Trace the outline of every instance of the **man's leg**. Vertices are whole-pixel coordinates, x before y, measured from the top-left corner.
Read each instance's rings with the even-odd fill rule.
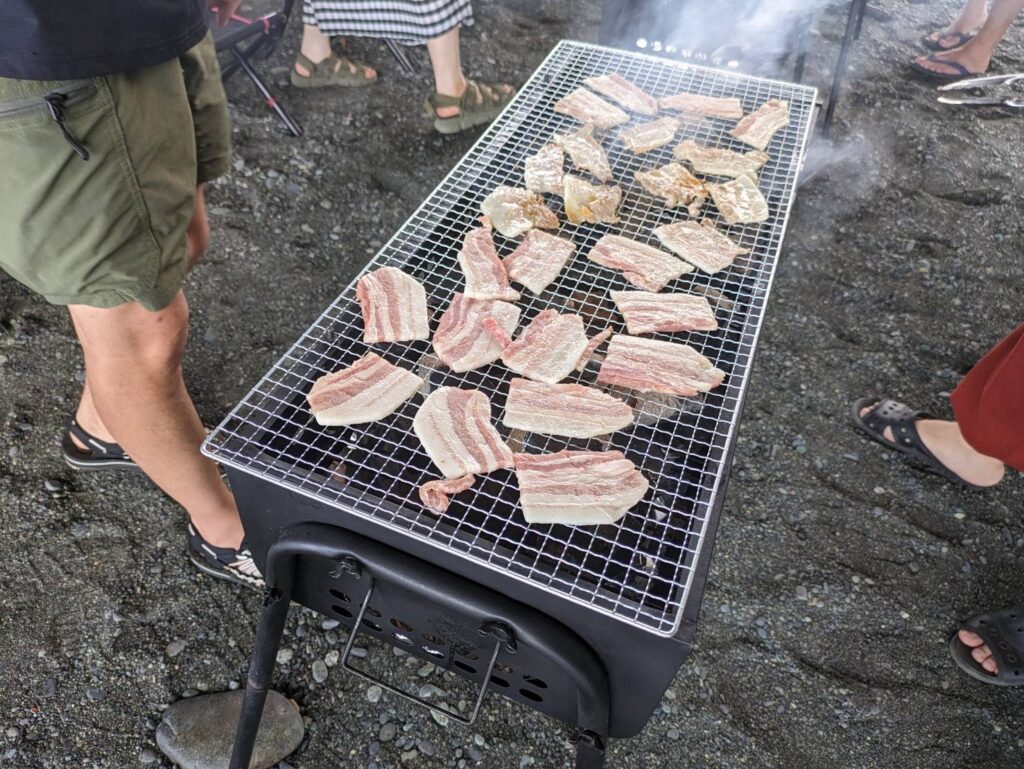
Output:
[[[1024,0],[995,0],[983,25],[976,36],[961,47],[950,51],[933,54],[932,61],[923,56],[917,60],[919,64],[937,72],[956,72],[954,68],[942,62],[954,62],[963,66],[970,72],[981,73],[987,71],[995,48],[1002,39],[1011,25],[1024,7]]]
[[[166,309],[150,313],[135,302],[104,310],[77,304],[68,307],[84,353],[89,395],[97,415],[113,437],[157,485],[186,509],[196,529],[206,541],[218,547],[237,548],[244,536],[234,499],[221,479],[215,463],[199,454],[205,430],[186,390],[180,365],[187,336],[188,307],[184,295],[180,292]]]

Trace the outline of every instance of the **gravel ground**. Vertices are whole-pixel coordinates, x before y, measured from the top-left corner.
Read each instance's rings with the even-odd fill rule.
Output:
[[[1022,479],[1013,472],[999,489],[978,495],[956,490],[859,438],[845,421],[849,402],[864,394],[891,393],[940,414],[948,413],[947,395],[973,361],[1021,319],[1022,194],[1020,124],[999,113],[961,111],[936,105],[932,90],[904,77],[902,67],[919,35],[951,11],[952,3],[885,1],[898,20],[886,26],[870,22],[852,60],[854,84],[839,112],[835,147],[816,146],[793,215],[764,333],[707,591],[698,645],[640,737],[612,744],[610,765],[621,767],[889,768],[1014,767],[1024,765],[1024,717],[1018,693],[975,683],[954,670],[945,645],[958,619],[1022,599]],[[0,767],[159,767],[153,734],[163,706],[185,695],[234,687],[243,679],[259,604],[256,596],[198,575],[183,557],[184,516],[142,478],[77,476],[62,466],[55,441],[81,386],[81,363],[66,315],[0,277],[0,592]],[[439,138],[417,114],[429,84],[423,54],[419,74],[406,77],[378,44],[358,42],[352,49],[382,70],[382,84],[357,93],[299,93],[285,87],[298,26],[269,64],[284,100],[308,129],[305,140],[285,138],[245,81],[231,84],[236,146],[235,172],[209,190],[214,237],[210,253],[188,281],[193,313],[187,371],[202,416],[214,424],[381,245],[475,139]],[[312,613],[293,612],[275,685],[302,705],[309,736],[288,764],[298,769],[338,767],[563,767],[570,757],[563,726],[494,697],[473,731],[445,728],[423,712],[380,693],[333,667],[344,635]],[[516,0],[482,2],[464,47],[469,72],[521,83],[559,37],[595,38],[597,3]],[[832,12],[815,38],[810,79],[823,83],[842,20]],[[999,71],[1024,70],[1024,46],[1017,28],[994,64]],[[389,677],[420,665],[375,647],[368,660]],[[447,679],[427,670],[421,683],[451,688]]]

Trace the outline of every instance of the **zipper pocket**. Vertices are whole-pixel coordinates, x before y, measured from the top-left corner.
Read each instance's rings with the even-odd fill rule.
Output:
[[[89,152],[81,142],[71,133],[66,124],[66,110],[87,99],[96,92],[96,85],[92,81],[69,87],[60,88],[39,96],[0,102],[0,119],[20,117],[38,113],[47,114],[58,126],[64,138],[76,153],[84,160],[89,160]]]

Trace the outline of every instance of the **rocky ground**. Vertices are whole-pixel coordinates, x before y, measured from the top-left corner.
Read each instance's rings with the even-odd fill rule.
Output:
[[[853,57],[853,84],[840,109],[834,145],[816,145],[791,220],[749,398],[695,651],[640,737],[612,744],[611,766],[891,769],[1006,768],[1024,765],[1024,714],[1020,692],[979,685],[955,671],[945,645],[959,618],[1019,601],[1024,593],[1024,485],[1014,472],[998,490],[977,494],[958,491],[859,438],[847,424],[848,403],[864,394],[891,393],[943,415],[947,395],[974,360],[1022,319],[1022,124],[1003,113],[942,107],[929,87],[906,77],[904,66],[919,35],[950,14],[953,4],[885,0],[897,21],[869,23]],[[159,767],[153,732],[165,704],[198,692],[234,688],[243,680],[259,603],[256,595],[199,576],[183,557],[184,521],[179,510],[141,478],[76,476],[61,464],[55,443],[82,381],[81,361],[65,314],[0,277],[0,743],[0,767]],[[417,114],[429,84],[422,52],[419,74],[406,77],[376,43],[352,47],[382,70],[382,84],[357,93],[300,93],[284,86],[298,26],[268,66],[284,100],[308,129],[302,141],[284,137],[245,81],[232,83],[236,170],[209,190],[214,237],[210,253],[188,281],[194,319],[186,369],[203,419],[215,423],[369,258],[470,145],[475,137],[439,138]],[[473,730],[449,728],[335,668],[344,633],[314,614],[295,611],[277,669],[276,687],[301,703],[308,730],[304,745],[281,767],[569,767],[563,726],[494,697]],[[594,2],[482,1],[463,48],[470,73],[522,82],[558,38],[595,39],[599,11]],[[831,10],[815,35],[810,80],[824,83],[843,19]],[[447,679],[387,650],[362,651],[385,676],[420,671],[424,686],[448,687]],[[1024,71],[1024,44],[1018,27],[993,63],[998,71]]]

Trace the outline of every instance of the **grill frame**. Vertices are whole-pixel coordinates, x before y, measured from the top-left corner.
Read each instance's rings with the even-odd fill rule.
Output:
[[[535,93],[540,89],[548,105],[577,86],[583,75],[577,71],[575,80],[566,77],[566,69],[574,66],[572,57],[598,56],[662,72],[673,72],[679,77],[711,79],[715,82],[730,81],[745,83],[745,93],[756,83],[758,99],[746,98],[744,105],[748,111],[769,96],[791,96],[801,94],[803,99],[798,103],[791,97],[791,127],[775,139],[770,149],[774,157],[762,174],[762,181],[768,176],[772,192],[767,196],[774,215],[765,225],[723,228],[745,245],[756,245],[765,238],[768,244],[762,264],[757,265],[752,256],[745,269],[740,265],[712,278],[696,272],[673,283],[667,290],[688,290],[695,286],[721,286],[722,292],[745,290],[749,292],[749,306],[756,309],[755,323],[741,323],[737,329],[746,356],[736,372],[732,371],[720,391],[701,399],[688,399],[689,406],[697,409],[652,422],[651,432],[665,431],[663,423],[672,422],[672,439],[690,415],[697,422],[707,401],[715,399],[732,402],[725,430],[714,432],[703,459],[706,464],[713,455],[716,468],[708,482],[700,486],[701,494],[691,504],[703,507],[701,514],[677,513],[686,517],[684,525],[676,528],[684,533],[682,543],[672,542],[670,560],[678,556],[681,560],[670,565],[677,569],[685,569],[685,580],[669,579],[669,597],[660,601],[667,607],[657,612],[645,611],[645,605],[632,600],[626,591],[610,597],[599,574],[594,584],[582,592],[557,586],[558,569],[547,575],[538,571],[536,564],[526,573],[516,569],[514,559],[503,568],[495,562],[502,550],[494,546],[484,549],[462,542],[465,549],[455,547],[456,534],[444,534],[445,519],[424,515],[417,501],[412,503],[413,509],[404,512],[391,503],[379,504],[369,511],[362,505],[365,490],[354,499],[342,487],[327,489],[333,481],[322,467],[301,478],[296,471],[296,462],[289,464],[270,456],[271,446],[265,434],[272,423],[282,420],[300,429],[288,439],[292,445],[303,445],[297,440],[308,433],[334,437],[330,439],[335,445],[342,442],[347,431],[362,433],[361,441],[376,436],[373,425],[345,429],[309,427],[312,420],[295,401],[313,382],[311,355],[321,363],[330,362],[320,373],[348,364],[369,349],[359,341],[343,338],[346,349],[342,350],[330,336],[343,317],[347,329],[358,327],[361,337],[361,320],[354,299],[355,278],[333,303],[255,386],[204,443],[204,453],[231,468],[283,487],[342,512],[358,516],[406,537],[426,541],[441,552],[467,559],[512,578],[543,589],[588,608],[621,621],[637,625],[652,634],[668,637],[678,634],[685,615],[695,614],[701,591],[695,581],[704,582],[700,562],[710,553],[713,525],[724,496],[723,480],[727,472],[742,403],[749,381],[750,369],[764,317],[765,308],[795,192],[797,175],[811,127],[816,93],[814,89],[782,82],[718,71],[635,53],[628,53],[583,43],[562,41],[552,51],[498,120],[487,130],[424,202],[363,270],[389,264],[403,267],[422,280],[422,275],[409,267],[411,260],[424,257],[419,251],[425,239],[435,235],[455,208],[451,206],[441,220],[429,218],[440,211],[442,198],[467,195],[483,197],[495,183],[491,178],[483,188],[482,176],[477,173],[469,187],[461,187],[470,172],[487,163],[503,162],[494,155],[507,147],[532,111],[537,110],[540,102]],[[632,179],[622,178],[622,161],[634,167],[650,168],[668,161],[673,144],[643,156],[638,163],[632,162],[616,139],[605,139],[603,143],[617,172],[616,181],[626,190],[622,210],[632,213],[644,207],[643,226],[651,227],[651,210],[658,210],[657,224],[684,218],[681,212],[665,215],[659,204],[644,193],[637,195],[638,187]],[[589,262],[585,257],[586,246],[606,231],[623,232],[623,227],[610,228],[586,225],[577,228],[564,223],[560,233],[572,236],[577,245],[577,253],[556,284],[556,290],[570,287],[563,285],[574,269],[585,275],[591,274],[600,277],[590,285],[605,292],[627,286],[618,274]],[[452,263],[441,277],[440,287],[428,285],[428,292],[433,289],[431,307],[435,319],[447,305],[447,297],[460,286],[452,284],[452,271],[459,275],[455,257],[461,237],[467,229],[466,211],[461,211],[462,220],[448,237],[457,243],[443,246]],[[415,352],[429,349],[428,343],[375,345],[374,350],[393,362],[404,362],[408,368]],[[561,302],[552,303],[549,296],[533,297],[524,291],[522,324],[528,321],[536,312],[549,306],[567,310],[565,294],[555,295]],[[708,334],[662,335],[655,337],[690,343],[707,354],[713,346],[716,331]],[[531,436],[527,449],[534,451],[554,451],[568,443],[579,449],[578,443]],[[716,121],[709,127],[688,129],[677,137],[690,136],[719,139],[728,125]],[[411,435],[411,419],[421,399],[416,396],[388,420],[402,420],[406,431]],[[449,373],[444,380],[435,384],[456,384],[462,381],[471,386],[477,377],[494,379],[492,374],[453,375]],[[551,131],[546,131],[528,144],[517,145],[521,156],[530,154],[543,145]],[[650,518],[639,521],[639,530],[629,528],[631,512],[614,537],[620,537],[622,531],[642,537]],[[550,113],[547,120],[561,130],[579,125],[571,119]],[[740,293],[734,293],[733,308],[723,322],[722,312],[716,313],[724,328],[733,322]],[[606,67],[603,71],[621,71],[643,87],[651,87],[625,67]],[[612,535],[599,532],[580,534],[578,528],[573,534],[599,543]],[[512,374],[498,364],[487,369],[507,382]],[[516,243],[496,236],[500,253],[509,253]],[[565,544],[564,532],[545,535],[547,543]],[[792,151],[784,157],[778,157],[779,141],[793,143]],[[481,489],[470,492],[475,500],[479,494],[490,495],[486,480]],[[497,481],[501,488],[509,488],[511,474],[506,472],[504,478]],[[627,456],[637,460],[636,452],[629,449],[630,440],[625,440]],[[305,419],[305,424],[289,423],[296,413]],[[428,478],[421,475],[414,484],[405,479],[405,485],[414,487]],[[439,531],[450,540],[446,545],[436,540]],[[655,505],[643,503],[646,516],[650,516]],[[750,285],[744,284],[752,269],[757,273]],[[299,462],[312,448],[307,446],[295,459]],[[589,376],[570,381],[594,382],[592,371]],[[657,239],[651,236],[637,239],[657,245]],[[664,441],[664,459],[671,450],[668,441]],[[250,418],[253,413],[262,414],[260,424]],[[518,181],[509,182],[521,186],[521,163],[518,167]],[[725,145],[740,149],[740,143],[730,140]],[[564,530],[570,527],[531,527],[552,530]],[[493,392],[488,392],[496,406],[501,406]],[[652,89],[657,96],[673,91]],[[587,331],[594,333],[600,327],[591,324]],[[306,366],[306,374],[297,374],[296,369]],[[671,508],[666,515],[676,515],[678,508]],[[776,189],[777,176],[783,180],[781,187]],[[627,575],[634,568],[631,562],[626,568]],[[411,254],[408,250],[413,242],[417,245]],[[561,212],[561,205],[551,205],[556,211]],[[531,528],[516,523],[519,530]],[[539,576],[548,578],[548,583],[538,580]],[[288,409],[293,410],[289,416],[282,416]],[[639,234],[632,229],[623,234]],[[649,590],[640,598],[651,597]],[[681,472],[688,469],[685,464],[680,467]],[[651,470],[638,462],[647,473]],[[436,301],[437,296],[445,297],[441,302]],[[549,205],[556,201],[548,196]],[[509,431],[499,427],[506,436]],[[666,524],[665,530],[676,524]],[[622,578],[622,588],[628,587]],[[652,477],[652,486],[658,486]],[[473,184],[481,188],[474,191]]]

